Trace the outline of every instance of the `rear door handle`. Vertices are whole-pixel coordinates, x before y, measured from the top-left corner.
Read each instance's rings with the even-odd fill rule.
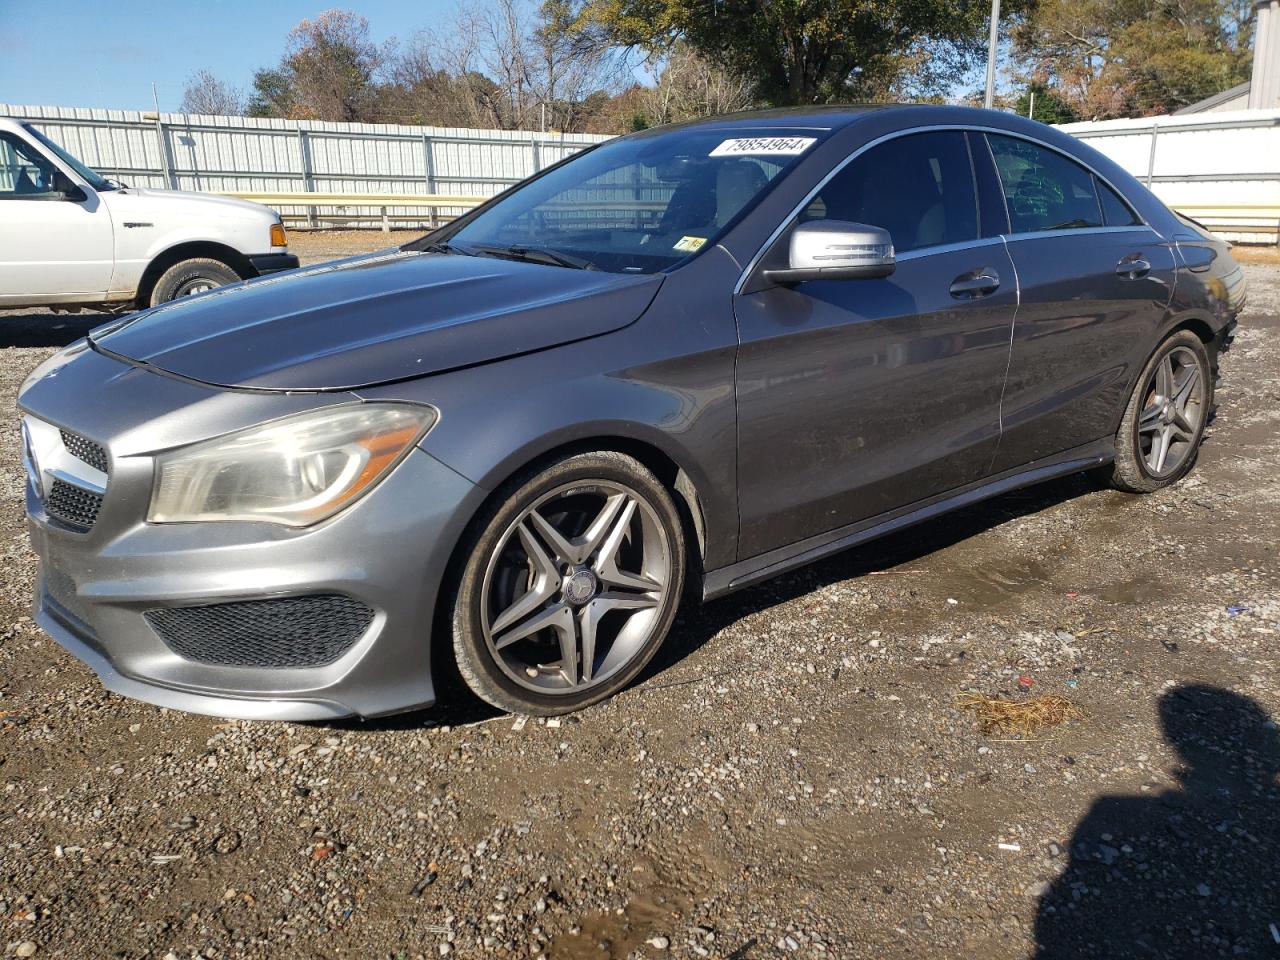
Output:
[[[952,282],[949,293],[956,299],[975,299],[989,295],[1000,287],[1000,279],[994,271],[981,270],[973,273],[962,275]]]
[[[1146,277],[1151,272],[1151,264],[1146,260],[1139,258],[1131,259],[1127,258],[1117,263],[1116,274],[1123,279],[1134,280]]]

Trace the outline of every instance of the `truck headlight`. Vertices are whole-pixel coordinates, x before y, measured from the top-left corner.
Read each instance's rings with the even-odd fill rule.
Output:
[[[287,246],[287,239],[285,227],[282,222],[275,222],[270,227],[270,245],[274,247],[283,247]]]
[[[435,424],[439,416],[432,407],[403,403],[343,404],[290,417],[157,455],[155,479],[147,520],[154,523],[208,521],[263,521],[298,527],[311,525],[334,515],[374,488]]]

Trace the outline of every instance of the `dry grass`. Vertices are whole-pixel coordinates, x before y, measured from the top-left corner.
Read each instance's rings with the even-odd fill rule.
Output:
[[[1232,250],[1232,255],[1239,263],[1266,264],[1275,264],[1280,263],[1280,246],[1274,245],[1235,245]]]
[[[1011,700],[973,692],[964,692],[957,699],[957,706],[973,712],[979,721],[985,734],[1006,734],[1026,737],[1045,727],[1057,726],[1081,716],[1081,712],[1067,698],[1053,694],[1043,694],[1032,698]]]

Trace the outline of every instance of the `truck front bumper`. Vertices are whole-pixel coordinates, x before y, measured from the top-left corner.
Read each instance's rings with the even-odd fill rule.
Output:
[[[297,268],[300,264],[297,256],[289,253],[271,253],[269,254],[249,255],[248,260],[260,276],[273,273]]]

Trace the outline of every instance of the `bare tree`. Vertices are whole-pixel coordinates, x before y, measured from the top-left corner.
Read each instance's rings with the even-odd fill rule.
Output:
[[[256,115],[339,121],[367,121],[376,119],[378,95],[376,76],[384,61],[383,51],[370,39],[367,19],[350,11],[329,9],[313,19],[304,19],[290,32],[285,54],[277,68],[260,70],[254,78],[255,94],[249,112]]]
[[[221,80],[206,69],[200,69],[189,77],[185,85],[181,111],[188,113],[211,115],[237,116],[245,114],[246,98],[242,90]]]
[[[710,63],[685,44],[678,42],[668,48],[654,87],[646,90],[641,99],[641,108],[645,120],[651,124],[667,123],[745,110],[753,105],[753,84],[745,78]]]

